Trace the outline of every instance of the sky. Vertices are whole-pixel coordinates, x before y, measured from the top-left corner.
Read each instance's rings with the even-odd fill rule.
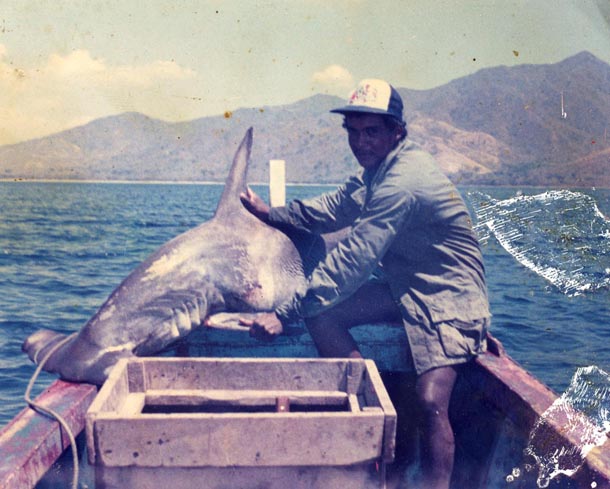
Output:
[[[291,103],[317,93],[345,96],[361,78],[384,78],[397,87],[426,90],[490,66],[554,63],[585,50],[610,64],[610,0],[489,0],[485,1],[449,0],[190,0],[0,0],[0,146],[44,136],[107,116],[133,110],[166,121],[185,121],[247,107],[257,108]]]

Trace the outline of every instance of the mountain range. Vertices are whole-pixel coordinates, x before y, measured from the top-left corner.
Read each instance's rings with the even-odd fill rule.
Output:
[[[554,64],[487,68],[429,90],[398,89],[404,100],[410,138],[436,157],[442,169],[458,184],[573,186],[610,187],[610,66],[586,51]],[[42,138],[0,147],[0,179],[30,179],[196,181],[223,181],[237,144],[248,127],[254,126],[254,143],[250,181],[266,181],[268,159],[286,159],[287,180],[296,183],[329,183],[341,181],[357,168],[348,146],[339,115],[329,113],[329,109],[342,105],[342,98],[324,95],[315,95],[288,105],[240,109],[220,116],[206,117],[184,122],[170,123],[132,112],[98,119],[84,125]],[[562,117],[561,96],[567,117]]]

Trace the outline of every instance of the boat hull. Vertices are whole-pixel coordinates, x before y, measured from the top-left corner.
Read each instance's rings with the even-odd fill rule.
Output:
[[[450,413],[456,436],[456,460],[452,488],[536,487],[537,470],[532,458],[523,454],[535,425],[559,396],[526,371],[504,352],[499,343],[493,343],[491,350],[463,368],[452,398]],[[409,467],[417,466],[416,418],[409,395],[401,395],[414,380],[413,374],[404,371],[404,332],[397,326],[369,326],[354,328],[355,336],[362,346],[364,355],[375,360],[398,413],[396,464],[402,464],[409,473]],[[168,355],[219,357],[289,357],[308,358],[316,356],[315,348],[305,331],[295,330],[271,343],[262,343],[251,339],[245,331],[224,331],[207,328],[191,336]],[[33,425],[40,422],[42,415],[34,414],[27,408],[0,432],[0,475],[33,470],[14,456],[34,451],[37,460],[46,461],[37,466],[35,474],[21,485],[11,485],[6,478],[0,478],[0,487],[33,487],[32,481],[41,477],[57,457],[57,451],[48,451],[44,442],[50,435],[42,433],[15,443],[14,434],[30,432]],[[610,440],[603,445],[592,449],[576,473],[569,478],[561,475],[553,481],[553,487],[610,488]],[[63,403],[54,398],[55,408],[61,412],[71,412],[76,430],[83,426],[85,410],[93,399],[95,388],[86,384],[72,385],[58,380],[51,389],[77,389],[76,400],[66,397]],[[580,440],[578,430],[567,431],[560,420],[550,419],[547,425],[548,437],[566,447],[578,447]],[[70,457],[60,462],[67,480],[71,477]],[[53,483],[45,485],[45,477],[39,487],[57,487],[57,470],[51,470]],[[514,482],[507,486],[511,476]],[[54,423],[45,418],[44,423]]]

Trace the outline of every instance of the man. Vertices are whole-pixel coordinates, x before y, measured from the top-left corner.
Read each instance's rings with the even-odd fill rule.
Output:
[[[363,170],[336,190],[314,199],[290,202],[286,207],[270,208],[250,190],[242,196],[242,203],[256,216],[274,226],[288,225],[315,233],[325,233],[348,227],[350,231],[314,270],[309,278],[307,292],[254,321],[246,322],[253,336],[273,336],[281,333],[284,325],[303,319],[322,357],[362,357],[348,329],[353,325],[400,321],[404,325],[416,374],[415,395],[421,414],[421,488],[448,488],[453,465],[454,439],[448,416],[449,401],[457,375],[457,367],[485,350],[489,311],[482,258],[467,209],[454,186],[438,168],[432,157],[408,141],[402,101],[397,91],[384,80],[362,80],[350,97],[346,106],[332,111],[343,115],[350,148]]]

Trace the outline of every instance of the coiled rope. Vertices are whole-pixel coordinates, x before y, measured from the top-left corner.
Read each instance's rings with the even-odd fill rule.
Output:
[[[78,455],[76,441],[75,437],[71,429],[63,417],[52,409],[41,405],[30,398],[31,391],[37,379],[45,364],[53,353],[73,338],[78,333],[73,333],[62,340],[49,351],[40,362],[31,378],[26,390],[24,397],[28,405],[33,409],[43,414],[56,420],[61,426],[67,434],[70,442],[73,462],[73,475],[71,489],[78,489],[79,469]],[[33,359],[37,363],[37,354]]]

